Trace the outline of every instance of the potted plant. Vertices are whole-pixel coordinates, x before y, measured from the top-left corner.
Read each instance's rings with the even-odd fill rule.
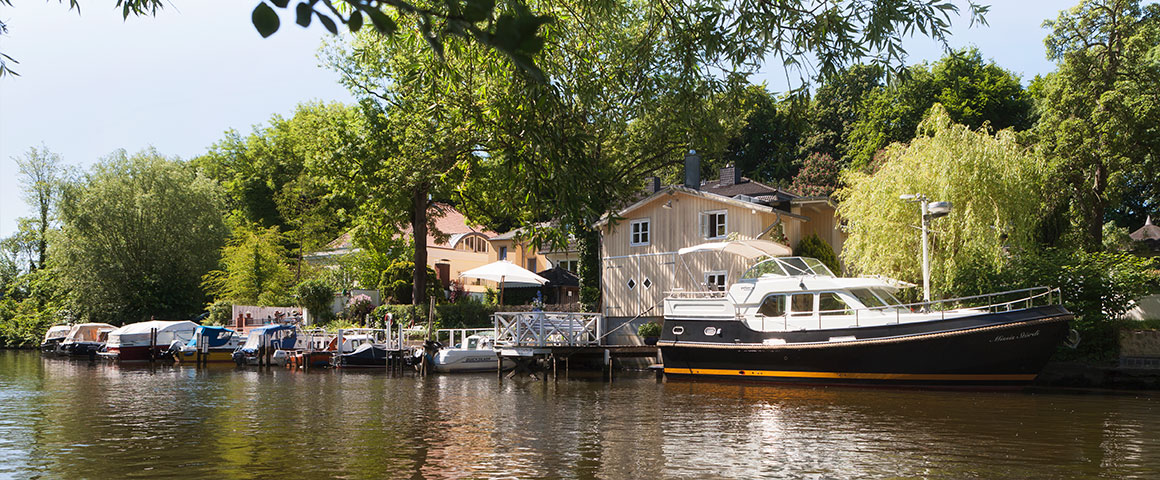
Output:
[[[643,324],[638,327],[638,335],[643,338],[646,345],[656,345],[661,332],[661,325],[655,322],[651,321],[650,322]]]

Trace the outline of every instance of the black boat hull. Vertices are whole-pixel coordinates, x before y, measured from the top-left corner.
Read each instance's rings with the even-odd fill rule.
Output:
[[[954,319],[909,324],[806,332],[757,332],[734,320],[666,319],[665,335],[659,343],[666,375],[681,378],[743,379],[791,383],[912,386],[1019,387],[1032,382],[1068,333],[1071,314],[1060,307],[1041,307],[1010,312],[982,314]],[[721,329],[718,335],[704,336],[707,327]],[[673,335],[673,328],[678,326],[689,334]],[[829,341],[843,336],[847,340]]]
[[[386,348],[378,345],[373,345],[369,348],[363,348],[351,353],[341,355],[337,357],[338,366],[346,368],[371,367],[385,367],[388,355]]]

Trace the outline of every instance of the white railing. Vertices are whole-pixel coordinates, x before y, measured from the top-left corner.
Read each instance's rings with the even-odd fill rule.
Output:
[[[493,315],[496,347],[540,347],[563,346],[599,346],[603,327],[602,315],[594,313],[556,312],[498,312]]]
[[[908,317],[920,317],[924,320],[945,319],[948,313],[952,313],[952,317],[960,313],[996,313],[1042,306],[1059,305],[1062,301],[1061,293],[1058,288],[1044,287],[1027,288],[987,294],[923,302],[853,309],[849,308],[832,310],[824,310],[796,315],[792,312],[772,317],[756,314],[762,321],[763,329],[766,319],[783,322],[783,328],[788,329],[788,320],[817,318],[819,329],[823,328],[822,321],[828,317],[853,317],[855,326],[861,326],[861,321],[864,317],[879,320],[893,315],[895,323],[901,323],[904,314]],[[743,319],[739,312],[738,321]]]

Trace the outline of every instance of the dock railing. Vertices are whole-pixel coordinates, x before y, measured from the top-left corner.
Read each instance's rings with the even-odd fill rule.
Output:
[[[493,315],[496,347],[516,347],[597,346],[601,344],[603,326],[602,315],[597,313],[555,312],[498,312]]]

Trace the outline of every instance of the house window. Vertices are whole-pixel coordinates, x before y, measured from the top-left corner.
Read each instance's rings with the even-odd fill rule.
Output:
[[[727,234],[727,211],[723,210],[718,211],[702,212],[700,215],[701,236],[706,239],[719,239],[724,238]]]
[[[537,271],[537,260],[535,257],[531,257],[526,260],[526,264],[527,264],[526,268],[530,271],[535,272]]]
[[[578,273],[578,260],[563,260],[556,263],[558,267],[573,273]]]
[[[631,222],[630,227],[631,233],[630,246],[645,246],[650,244],[650,219],[643,219],[641,220],[635,220]]]
[[[705,285],[710,290],[724,290],[726,285],[726,272],[709,272],[705,274]]]
[[[507,258],[507,247],[502,245],[499,249],[498,259],[501,260],[506,260]]]

